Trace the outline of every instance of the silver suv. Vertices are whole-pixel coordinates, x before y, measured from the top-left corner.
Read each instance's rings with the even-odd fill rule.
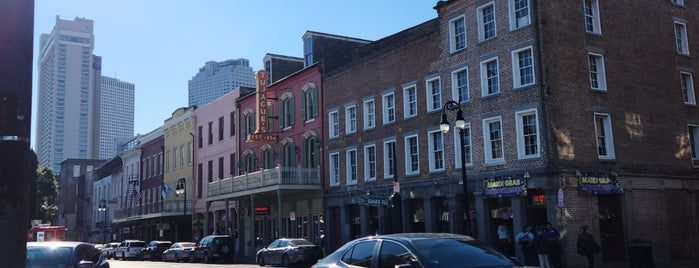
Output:
[[[115,252],[116,258],[120,258],[124,260],[131,258],[135,259],[139,257],[141,252],[146,246],[146,242],[138,240],[125,240],[116,248]]]

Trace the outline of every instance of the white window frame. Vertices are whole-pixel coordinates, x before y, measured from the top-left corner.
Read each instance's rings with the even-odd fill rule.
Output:
[[[588,33],[599,34],[603,33],[601,31],[600,15],[599,2],[598,0],[583,0],[584,23],[585,31]],[[592,29],[589,28],[592,27]]]
[[[515,30],[527,26],[531,24],[531,9],[530,0],[509,0],[509,12],[510,26],[510,30]],[[526,7],[517,10],[516,3],[518,1],[526,1]],[[517,18],[518,12],[519,10],[526,11],[526,15],[520,18]]]
[[[406,136],[404,141],[405,145],[405,169],[406,175],[415,175],[419,174],[419,141],[417,133],[416,134]],[[415,142],[414,146],[410,145],[411,140]],[[416,167],[413,169],[413,165]]]
[[[615,159],[614,141],[613,136],[611,121],[611,116],[607,113],[594,113],[594,119],[597,154],[600,160],[610,160]],[[600,149],[601,146],[604,146],[606,150],[605,154],[601,154]],[[600,128],[600,123],[597,119],[602,119],[602,130]],[[603,131],[604,136],[600,136],[600,131]],[[604,145],[600,144],[600,140],[604,142]]]
[[[519,111],[515,113],[516,121],[517,146],[518,158],[520,159],[539,158],[541,149],[540,141],[539,118],[537,109],[530,109],[526,110]],[[530,116],[534,115],[534,123],[533,134],[529,133],[525,133],[524,126],[524,116]],[[535,153],[527,153],[527,137],[525,137],[525,134],[534,136],[535,148]]]
[[[441,77],[433,77],[435,78],[426,79],[425,83],[426,87],[426,98],[427,112],[430,112],[440,110],[442,105],[442,101],[441,94],[442,96],[441,83]]]
[[[464,138],[467,142],[464,143],[464,147],[468,147],[468,151],[467,158],[465,162],[466,166],[468,167],[473,165],[473,151],[472,136],[472,132],[471,123],[466,123],[466,124],[463,130],[464,132]],[[462,152],[461,151],[462,149],[460,141],[460,136],[459,132],[462,130],[455,129],[454,134],[454,139],[455,149],[454,151],[455,155],[454,159],[456,168],[462,168],[461,161]]]
[[[363,105],[364,110],[363,113],[363,129],[366,130],[374,129],[376,126],[376,115],[375,104],[374,99],[366,99],[368,100],[364,100]]]
[[[688,142],[689,152],[689,157],[694,161],[699,161],[699,125],[689,124],[687,127],[688,137],[687,144]]]
[[[330,179],[329,184],[331,187],[335,187],[340,186],[340,165],[339,154],[338,152],[334,152],[329,154],[329,177]]]
[[[688,105],[696,105],[695,91],[694,88],[693,81],[693,77],[692,73],[686,72],[680,72],[681,90],[682,88],[684,103]]]
[[[675,34],[677,53],[681,55],[689,55],[689,53],[687,27],[685,23],[677,21],[675,21],[674,24]]]
[[[418,112],[417,88],[414,84],[409,86],[403,87],[404,119],[415,117],[417,116]],[[409,99],[414,96],[414,99]]]
[[[469,78],[468,67],[464,67],[455,70],[451,72],[452,83],[452,99],[457,100],[461,100],[461,102],[466,102],[470,100],[469,83]],[[463,72],[466,76],[465,85],[460,85],[459,82],[458,75]],[[465,89],[463,96],[462,95],[461,87]]]
[[[452,53],[463,50],[467,48],[466,25],[466,20],[465,15],[461,15],[456,17],[449,20],[450,52]],[[463,29],[463,33],[457,33],[456,31],[458,27],[456,26],[461,26]],[[459,46],[458,39],[463,38],[463,46]],[[462,25],[456,25],[460,23]]]
[[[396,118],[395,100],[395,96],[394,92],[390,92],[382,95],[382,115],[383,125],[389,124],[395,122]]]
[[[364,180],[368,182],[369,181],[376,181],[377,175],[377,167],[376,148],[375,144],[374,144],[364,146]],[[373,156],[373,162],[371,161]],[[373,177],[372,173],[373,171]]]
[[[514,88],[518,88],[533,85],[536,83],[536,79],[534,61],[534,57],[533,50],[532,46],[528,46],[523,48],[512,51],[512,63],[513,85]],[[520,54],[527,51],[529,52],[529,59],[532,65],[526,66],[522,66],[521,61]],[[531,82],[522,83],[522,69],[530,69],[531,75]]]
[[[596,90],[605,91],[607,90],[606,73],[605,68],[604,57],[602,54],[592,53],[588,53],[588,69],[589,73],[590,85],[591,89]],[[595,78],[598,84],[595,87]]]
[[[495,14],[495,7],[494,2],[490,2],[478,7],[477,10],[478,33],[479,41],[481,42],[492,39],[497,37],[497,23],[496,25],[497,17]],[[486,38],[485,34],[485,28],[484,13],[483,13],[486,8],[492,8],[493,12],[493,21],[492,19],[493,31],[494,31],[492,36]]]
[[[329,133],[328,134],[330,139],[334,138],[338,138],[340,133],[339,124],[339,113],[337,110],[333,110],[328,113],[328,118],[329,122],[328,125],[328,129]]]
[[[356,185],[358,180],[358,172],[357,174],[358,168],[357,170],[358,163],[357,150],[355,149],[350,149],[346,151],[345,155],[346,159],[345,163],[346,167],[346,185]]]
[[[396,145],[396,141],[397,140],[394,139],[390,140],[384,141],[383,150],[383,163],[384,179],[390,179],[394,178],[395,174],[392,173],[397,170],[392,169],[392,165],[390,163],[391,159],[393,159],[393,165],[396,165],[396,161],[395,157],[397,157],[397,154],[395,153]],[[393,153],[390,149],[389,144],[393,144]]]
[[[498,57],[494,57],[483,61],[480,63],[481,79],[481,91],[483,97],[497,94],[501,92],[501,89],[499,75],[499,61]],[[495,77],[494,75],[495,81],[495,87],[496,85],[495,92],[489,93],[489,88],[490,84],[488,83],[489,79],[487,65],[492,62],[494,62],[497,70]]]
[[[357,129],[356,124],[357,123],[356,106],[352,105],[345,108],[345,134],[351,134],[356,133]]]
[[[429,172],[437,172],[445,170],[444,142],[443,132],[440,129],[435,131],[428,131],[428,148]]]
[[[503,122],[501,116],[496,116],[498,117],[494,117],[483,119],[483,130],[484,148],[485,164],[500,164],[505,162],[504,151],[505,144],[504,143]],[[500,126],[499,135],[497,140],[493,140],[490,136],[491,128],[490,124],[498,122]],[[499,157],[493,154],[493,144],[499,144]]]

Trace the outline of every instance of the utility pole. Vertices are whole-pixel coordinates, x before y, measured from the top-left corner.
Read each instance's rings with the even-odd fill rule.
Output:
[[[31,167],[30,146],[32,83],[34,7],[34,0],[1,0],[0,5],[0,140],[0,235],[7,243],[0,243],[0,251],[3,255],[3,267],[25,267],[27,234],[30,227],[29,206]]]

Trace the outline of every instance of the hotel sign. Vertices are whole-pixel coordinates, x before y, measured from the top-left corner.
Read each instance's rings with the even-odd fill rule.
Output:
[[[266,94],[268,77],[268,72],[261,70],[255,74],[256,82],[256,128],[255,133],[250,133],[248,136],[248,141],[263,143],[273,143],[277,142],[277,135],[269,133],[268,111],[268,103]]]
[[[523,176],[519,175],[513,175],[511,176],[499,176],[491,178],[484,179],[484,198],[493,198],[521,196],[526,196],[527,192],[527,185],[526,180]]]

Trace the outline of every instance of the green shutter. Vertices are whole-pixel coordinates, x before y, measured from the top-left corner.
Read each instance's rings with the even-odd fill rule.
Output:
[[[294,97],[292,97],[289,99],[290,105],[290,115],[291,113],[290,121],[288,125],[288,126],[292,126],[294,124],[295,120],[295,104]]]
[[[308,167],[307,165],[309,164],[306,158],[307,153],[308,155],[307,148],[307,140],[303,138],[301,146],[302,150],[301,151],[302,167]]]
[[[295,143],[291,143],[289,146],[291,158],[289,160],[290,162],[288,166],[291,167],[296,167],[296,147]]]
[[[315,168],[319,166],[320,151],[319,148],[319,139],[317,136],[314,140],[313,138],[313,156],[314,154],[313,163],[313,167]]]
[[[301,113],[303,122],[304,121],[308,120],[310,118],[307,118],[306,113],[306,103],[307,103],[306,99],[307,94],[311,94],[308,92],[304,92],[302,95],[301,102],[302,100],[301,109]]]
[[[317,87],[313,87],[313,88],[311,91],[313,103],[312,104],[313,111],[312,114],[313,118],[317,117],[319,112],[318,105],[319,107],[318,91]]]
[[[268,131],[271,132],[274,130],[274,123],[273,119],[274,115],[274,111],[273,106],[270,105],[268,109]]]

